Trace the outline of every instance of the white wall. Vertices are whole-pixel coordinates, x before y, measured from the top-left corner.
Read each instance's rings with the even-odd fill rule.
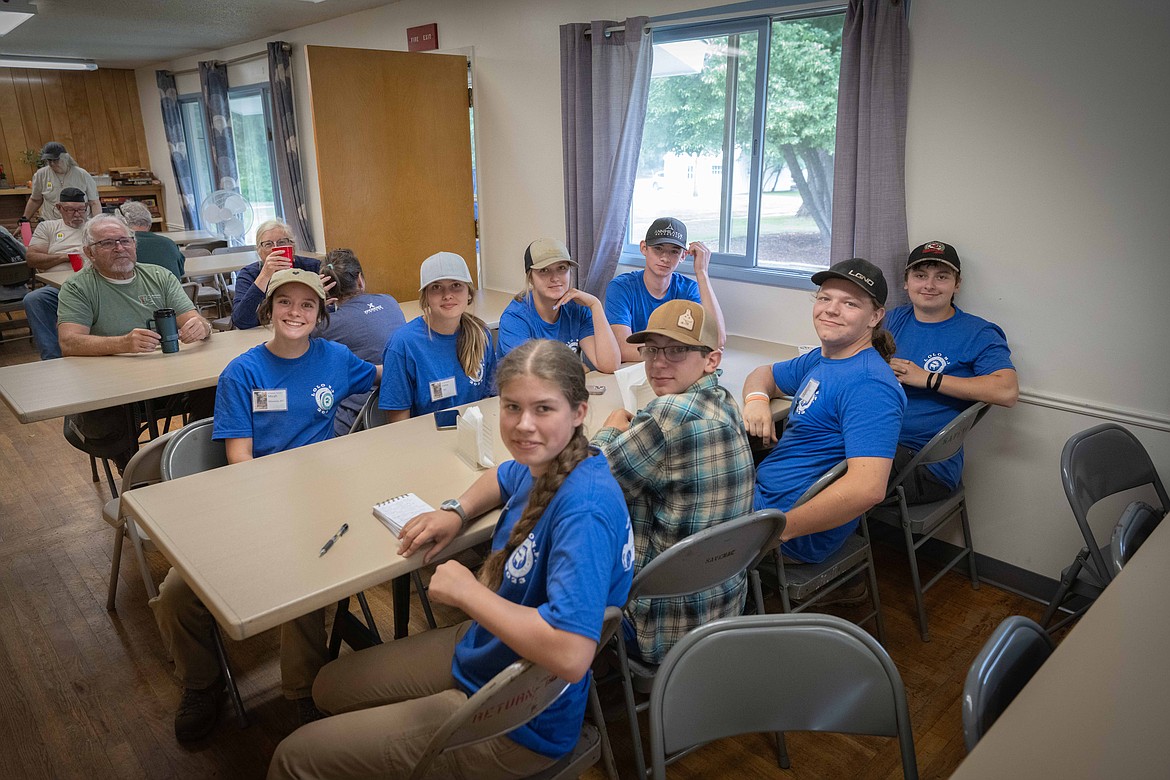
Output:
[[[1128,0],[1103,5],[1082,0],[914,0],[911,28],[912,54],[907,180],[910,243],[939,238],[959,246],[966,270],[960,305],[1000,323],[1009,334],[1024,390],[1101,402],[1170,420],[1170,379],[1162,340],[1169,329],[1162,256],[1170,245],[1170,205],[1165,178],[1170,157],[1165,141],[1170,95],[1162,81],[1170,69],[1168,10],[1159,4]],[[557,25],[571,21],[671,13],[709,5],[701,0],[549,1],[404,0],[395,4],[276,36],[294,44],[300,128],[315,236],[322,241],[303,43],[405,50],[405,28],[436,21],[443,51],[474,49],[484,281],[491,287],[514,290],[522,284],[521,252],[534,237],[564,233]],[[1080,546],[1059,482],[1059,451],[1068,435],[1098,422],[1093,417],[1022,403],[1012,410],[995,410],[973,434],[967,475],[977,548],[990,556],[1054,577]],[[799,344],[813,340],[807,293],[717,280],[716,286],[731,332]],[[153,168],[174,193],[151,67],[137,74]],[[1170,478],[1170,434],[1135,427],[1166,475]],[[261,41],[168,64],[174,70],[192,67],[197,59],[227,59],[263,49]],[[178,202],[171,198],[167,213],[178,215]]]

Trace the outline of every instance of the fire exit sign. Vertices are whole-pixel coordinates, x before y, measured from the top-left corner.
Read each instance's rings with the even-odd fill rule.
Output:
[[[437,27],[437,23],[430,24],[413,27],[407,29],[408,44],[408,52],[434,50],[438,49]]]

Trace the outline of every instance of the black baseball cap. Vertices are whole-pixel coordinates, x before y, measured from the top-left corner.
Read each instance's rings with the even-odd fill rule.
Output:
[[[654,246],[662,244],[672,244],[687,249],[687,235],[686,226],[679,220],[672,217],[657,218],[650,226],[645,237],[645,243],[650,246]]]
[[[878,305],[884,307],[887,299],[888,291],[887,284],[882,271],[877,266],[862,258],[853,258],[833,264],[829,269],[814,274],[810,280],[815,284],[820,285],[830,278],[838,278],[855,283],[877,301]]]
[[[49,142],[44,145],[40,155],[42,160],[57,160],[63,154],[67,153],[65,146],[58,142]]]
[[[79,203],[86,203],[86,195],[82,190],[75,187],[66,187],[60,191],[58,202]]]
[[[954,247],[943,242],[937,241],[930,241],[919,246],[911,251],[906,266],[907,270],[916,265],[923,262],[937,262],[950,266],[957,273],[961,272],[960,259]]]

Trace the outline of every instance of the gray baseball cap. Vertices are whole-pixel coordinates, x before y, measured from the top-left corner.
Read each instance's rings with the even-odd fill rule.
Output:
[[[420,267],[420,292],[428,287],[431,283],[441,280],[451,280],[464,282],[474,289],[474,285],[466,263],[460,255],[450,252],[438,252],[425,259]]]

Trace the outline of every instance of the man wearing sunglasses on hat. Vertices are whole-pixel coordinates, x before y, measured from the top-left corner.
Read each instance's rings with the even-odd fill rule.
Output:
[[[718,327],[700,302],[673,299],[652,312],[645,330],[629,335],[626,342],[637,346],[656,397],[634,416],[623,410],[613,412],[592,442],[602,448],[627,500],[634,534],[635,572],[676,542],[711,526],[751,513],[754,479],[752,456],[740,412],[730,393],[719,385],[716,372],[721,358]],[[746,577],[738,576],[699,594],[671,599],[639,600],[630,605],[623,628],[629,650],[647,662],[658,663],[678,640],[693,628],[711,620],[741,613],[746,595]]]
[[[278,248],[296,248],[291,229],[284,221],[273,219],[260,224],[256,234],[256,252],[260,260],[244,267],[237,273],[231,318],[236,329],[256,328],[259,324],[257,309],[264,300],[269,281],[277,271],[292,268],[298,268],[316,273],[320,272],[320,260],[294,254],[291,261],[281,252],[273,252]],[[327,291],[335,284],[331,278],[321,277]]]

